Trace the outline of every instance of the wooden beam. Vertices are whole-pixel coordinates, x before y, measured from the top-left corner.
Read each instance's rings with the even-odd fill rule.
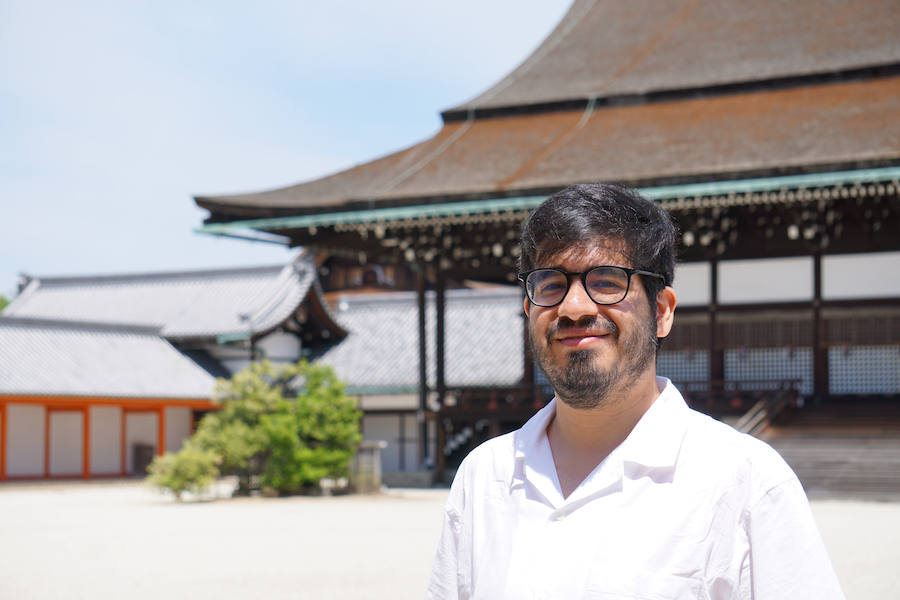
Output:
[[[158,409],[158,442],[157,455],[161,456],[165,453],[166,447],[166,416],[165,412],[166,408],[163,406]]]
[[[825,335],[825,324],[822,318],[822,252],[816,252],[813,256],[814,275],[813,280],[813,317],[812,340],[813,364],[813,396],[817,399],[821,399],[830,394],[828,383],[828,351],[823,342]]]
[[[90,450],[91,433],[90,420],[90,406],[85,406],[83,410],[83,479],[89,479],[91,475],[90,464],[91,455]]]
[[[120,458],[121,463],[120,468],[121,475],[125,476],[128,474],[127,469],[127,427],[126,410],[124,406],[121,406],[120,444],[121,453]]]
[[[50,409],[45,404],[44,409],[45,417],[44,422],[45,426],[44,433],[44,478],[50,477]]]
[[[6,480],[7,476],[7,455],[6,450],[8,443],[7,441],[9,428],[8,427],[7,404],[4,402],[0,404],[0,481]]]

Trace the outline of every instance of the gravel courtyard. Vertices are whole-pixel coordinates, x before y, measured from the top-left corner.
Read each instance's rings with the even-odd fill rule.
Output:
[[[137,483],[0,486],[0,599],[180,600],[313,599],[319,600],[422,599],[437,539],[446,490],[391,490],[379,496],[349,496],[328,498],[244,499],[179,503]],[[813,510],[849,600],[895,600],[900,597],[900,544],[900,503],[815,500]]]

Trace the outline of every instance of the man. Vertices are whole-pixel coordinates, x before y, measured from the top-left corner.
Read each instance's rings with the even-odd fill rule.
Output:
[[[655,351],[672,326],[677,297],[671,287],[675,264],[675,229],[667,212],[632,190],[610,185],[574,185],[544,201],[523,225],[519,277],[526,289],[525,309],[534,357],[556,391],[556,398],[517,431],[491,440],[476,448],[463,462],[452,485],[427,598],[530,599],[726,599],[820,600],[844,597],[812,518],[804,491],[793,472],[770,446],[690,409],[668,379],[656,378]]]

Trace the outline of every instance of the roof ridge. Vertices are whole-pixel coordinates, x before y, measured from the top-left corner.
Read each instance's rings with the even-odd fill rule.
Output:
[[[161,327],[140,326],[117,323],[107,323],[39,318],[17,317],[11,317],[0,315],[0,327],[7,326],[64,329],[74,329],[78,330],[142,334],[160,337]]]
[[[278,273],[286,266],[282,265],[209,269],[185,271],[152,272],[146,273],[128,273],[109,275],[87,275],[42,277],[38,276],[31,276],[31,281],[47,285],[56,285],[74,283],[98,283],[163,280],[168,279],[182,279],[231,275]]]
[[[813,73],[777,76],[763,79],[752,79],[714,84],[654,89],[639,93],[589,93],[565,99],[522,104],[510,104],[481,108],[479,104],[472,107],[463,106],[441,111],[443,123],[451,123],[473,118],[479,120],[501,117],[585,109],[593,103],[593,109],[655,103],[767,91],[773,91],[827,84],[895,77],[900,75],[900,61],[873,63],[868,65]]]

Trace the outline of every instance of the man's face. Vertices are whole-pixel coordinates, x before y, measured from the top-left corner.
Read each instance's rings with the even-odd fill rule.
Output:
[[[538,307],[525,300],[525,306],[529,319],[529,335],[534,356],[561,401],[576,409],[591,409],[606,403],[632,386],[651,369],[654,375],[657,334],[657,316],[651,312],[641,277],[636,275],[631,278],[630,290],[624,300],[614,305],[598,305],[588,297],[580,278],[575,277],[562,303],[553,307]],[[603,245],[578,245],[540,262],[540,267],[555,267],[570,272],[582,272],[596,266],[606,265],[632,267],[621,252]]]

